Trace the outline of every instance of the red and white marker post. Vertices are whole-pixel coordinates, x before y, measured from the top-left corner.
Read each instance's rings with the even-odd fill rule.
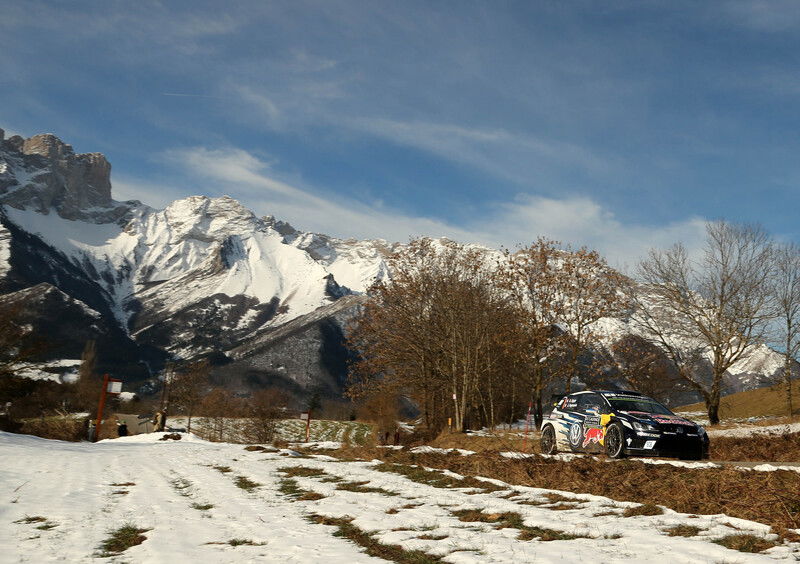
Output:
[[[93,442],[97,442],[100,431],[100,427],[102,420],[107,395],[117,395],[121,393],[122,389],[122,381],[117,379],[110,378],[108,374],[105,373],[98,408],[98,412],[95,427]]]
[[[310,429],[311,415],[311,411],[307,412],[302,412],[300,415],[300,419],[306,421],[306,425],[305,442],[309,442],[310,438]]]

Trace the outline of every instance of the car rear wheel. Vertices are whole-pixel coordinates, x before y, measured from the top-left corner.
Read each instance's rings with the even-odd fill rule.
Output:
[[[541,450],[542,454],[546,454],[551,455],[557,453],[556,438],[554,429],[552,425],[548,425],[543,429],[540,441]]]
[[[607,455],[610,457],[615,459],[624,458],[625,454],[624,449],[624,433],[622,427],[618,423],[614,423],[609,425],[606,431],[604,441]]]

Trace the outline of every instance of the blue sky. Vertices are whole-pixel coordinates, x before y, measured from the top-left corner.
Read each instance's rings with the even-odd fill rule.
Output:
[[[80,152],[103,151],[111,161],[115,198],[137,198],[157,208],[188,194],[232,195],[260,215],[273,214],[301,228],[346,237],[379,237],[402,241],[413,235],[442,235],[496,246],[530,242],[540,234],[602,250],[617,266],[632,262],[650,247],[675,243],[698,244],[706,218],[760,223],[781,238],[800,241],[796,219],[800,196],[800,4],[792,0],[709,2],[364,2],[291,0],[284,2],[3,2],[0,20],[0,127],[24,136],[53,131]]]

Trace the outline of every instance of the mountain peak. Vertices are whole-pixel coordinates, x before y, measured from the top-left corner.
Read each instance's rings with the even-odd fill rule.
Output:
[[[18,208],[34,209],[46,215],[53,209],[64,219],[98,219],[102,221],[114,221],[128,209],[120,206],[111,199],[110,164],[102,153],[76,154],[71,146],[50,132],[25,139],[15,136],[3,141],[0,147],[0,167],[3,173],[0,183],[0,202]],[[97,208],[114,210],[109,217],[95,218]]]

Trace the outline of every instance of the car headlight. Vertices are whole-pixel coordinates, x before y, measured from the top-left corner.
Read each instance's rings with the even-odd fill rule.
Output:
[[[656,431],[659,429],[654,425],[633,421],[633,428],[638,431],[647,431],[649,432]]]
[[[701,435],[706,434],[706,431],[704,427],[698,425],[697,427],[697,431],[698,435]]]

